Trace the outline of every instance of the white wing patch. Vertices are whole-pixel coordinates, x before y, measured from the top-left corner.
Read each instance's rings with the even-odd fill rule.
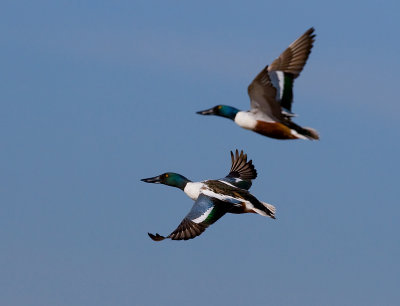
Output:
[[[213,191],[209,189],[204,189],[203,191],[202,189],[202,194],[203,194],[209,197],[219,199],[217,200],[228,201],[230,199],[236,199],[233,197],[221,194],[216,193]]]
[[[268,72],[272,85],[276,88],[277,92],[276,98],[279,102],[281,100],[283,95],[284,81],[284,72],[280,71],[270,71]]]
[[[208,216],[214,207],[211,207],[205,211],[204,214],[197,218],[192,220],[192,222],[196,223],[197,224],[203,222]]]
[[[237,188],[237,187],[227,182],[222,180],[217,180],[220,182],[232,187]],[[240,180],[239,180],[235,179],[235,182],[242,181]]]
[[[234,197],[226,195],[216,193],[213,191],[209,189],[203,189],[202,192],[202,194],[206,195],[206,196],[220,200],[226,202],[230,202],[234,205],[237,206],[241,206],[241,204],[243,201],[242,199],[238,199]],[[233,203],[229,200],[235,200],[241,203]]]

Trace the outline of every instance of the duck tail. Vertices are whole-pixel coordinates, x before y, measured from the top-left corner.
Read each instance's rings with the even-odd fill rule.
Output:
[[[260,202],[265,208],[265,212],[268,214],[266,215],[272,218],[275,219],[275,215],[276,209],[274,205],[264,202],[260,201]]]
[[[307,127],[306,127],[301,129],[303,130],[301,131],[304,136],[311,140],[320,140],[318,132],[314,129]]]
[[[289,126],[292,130],[292,134],[293,134],[298,138],[302,139],[315,140],[319,140],[319,136],[318,132],[314,129],[308,127],[304,127],[304,128],[292,122],[291,123]]]

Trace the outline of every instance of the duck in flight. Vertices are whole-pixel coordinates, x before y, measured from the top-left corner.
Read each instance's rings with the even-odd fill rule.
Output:
[[[302,127],[294,123],[292,119],[295,115],[291,110],[293,98],[293,88],[294,80],[300,75],[312,49],[315,37],[314,28],[310,28],[296,40],[276,59],[268,66],[265,67],[256,77],[248,87],[248,92],[250,99],[251,110],[247,111],[242,111],[231,106],[223,105],[218,105],[210,109],[197,112],[202,115],[214,115],[224,117],[232,120],[241,127],[272,138],[281,139],[300,139],[319,140],[318,132],[311,128]]]
[[[195,202],[191,209],[174,231],[166,237],[160,235],[148,233],[151,239],[155,241],[160,241],[169,238],[173,240],[186,240],[194,238],[204,232],[207,227],[215,222],[226,213],[242,214],[243,213],[255,213],[275,219],[275,208],[273,205],[260,201],[248,191],[252,184],[252,180],[257,177],[257,173],[251,160],[247,162],[247,155],[237,151],[235,153],[231,152],[232,165],[229,173],[226,177],[216,180],[207,180],[199,182],[193,182],[181,175],[176,173],[168,172],[155,177],[142,179],[143,182],[152,183],[159,183],[178,188],[184,191]]]

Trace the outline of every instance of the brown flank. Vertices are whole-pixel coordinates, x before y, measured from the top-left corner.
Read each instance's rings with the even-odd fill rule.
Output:
[[[256,132],[262,135],[277,139],[298,139],[298,137],[297,137],[291,133],[291,129],[283,124],[278,122],[269,122],[257,121],[257,124],[254,130]]]

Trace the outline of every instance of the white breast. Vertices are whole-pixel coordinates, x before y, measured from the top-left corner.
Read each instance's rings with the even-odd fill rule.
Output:
[[[200,189],[205,185],[201,182],[190,182],[188,183],[187,183],[184,189],[184,192],[193,200],[197,200],[198,197],[200,193]]]
[[[234,120],[236,124],[237,124],[243,128],[247,129],[252,130],[254,129],[257,123],[257,121],[255,118],[253,113],[244,111],[241,111],[237,113]]]

